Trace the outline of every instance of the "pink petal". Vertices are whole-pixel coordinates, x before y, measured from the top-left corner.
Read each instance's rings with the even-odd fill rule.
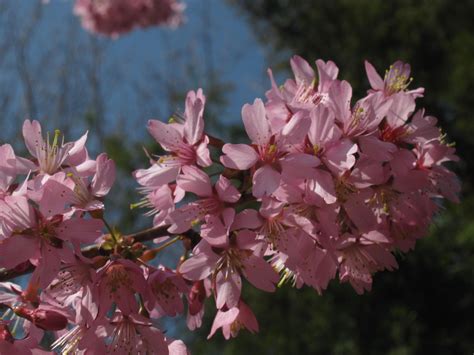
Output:
[[[92,181],[91,186],[91,191],[94,196],[102,197],[106,195],[110,190],[115,180],[116,171],[115,164],[113,160],[109,159],[106,153],[101,153],[97,158],[97,168],[96,173]]]
[[[69,151],[68,157],[65,159],[65,163],[72,166],[76,166],[82,163],[87,160],[88,156],[87,150],[86,150],[85,146],[87,139],[88,135],[87,131],[83,136],[76,141],[69,144],[71,144],[71,148]]]
[[[133,175],[140,185],[144,186],[148,186],[157,187],[167,184],[175,180],[179,173],[180,169],[178,166],[170,166],[154,164],[154,165],[147,169],[141,169],[134,171]]]
[[[340,82],[334,82],[331,86],[329,92],[329,96],[331,100],[331,105],[335,114],[335,118],[340,122],[344,123],[348,122],[351,118],[350,102],[352,95],[352,90],[351,86],[348,82],[344,80]]]
[[[311,111],[310,115],[311,121],[311,125],[308,133],[308,137],[310,141],[313,145],[318,147],[323,148],[326,142],[338,139],[341,133],[337,126],[335,124],[335,117],[332,111],[323,105],[319,105]]]
[[[94,243],[97,239],[103,235],[102,229],[104,226],[102,221],[98,219],[72,219],[64,221],[56,230],[57,237],[63,240],[74,241],[82,243]]]
[[[396,128],[401,126],[406,123],[410,114],[414,112],[416,106],[415,100],[411,95],[407,95],[403,92],[400,92],[391,96],[392,100],[392,104],[389,109],[387,115],[387,122],[391,128]]]
[[[167,339],[168,343],[168,347],[169,355],[190,355],[184,342],[180,340],[173,340]]]
[[[326,204],[331,204],[336,202],[337,200],[336,192],[335,191],[334,180],[332,176],[329,172],[319,169],[315,169],[314,178],[308,181],[308,186],[310,190],[323,199]]]
[[[245,228],[252,229],[258,228],[262,225],[262,221],[259,215],[258,211],[251,209],[246,209],[239,213],[235,216],[234,221],[232,225],[232,230],[237,230]]]
[[[188,144],[193,145],[197,143],[202,138],[204,127],[203,115],[204,107],[204,102],[201,98],[197,98],[194,92],[190,91],[187,96],[186,101],[185,115],[186,119],[184,125],[184,134],[186,138]]]
[[[286,124],[287,118],[291,116],[291,114],[288,109],[287,105],[282,101],[270,101],[265,104],[266,112],[270,126],[272,134],[275,134],[281,131],[281,130]]]
[[[241,195],[239,191],[231,184],[230,180],[229,180],[222,175],[220,175],[218,180],[215,185],[216,190],[220,200],[226,202],[231,203],[235,203],[240,199]]]
[[[325,162],[329,169],[336,174],[340,174],[339,175],[352,168],[355,163],[356,159],[354,155],[358,150],[357,144],[348,139],[345,139],[340,141],[325,152]]]
[[[76,174],[77,172],[79,176],[89,176],[93,174],[96,168],[96,162],[91,159],[87,159],[76,165],[71,163],[68,163],[75,167]]]
[[[258,154],[256,153],[255,149],[248,145],[242,144],[225,144],[222,149],[222,151],[225,155],[221,156],[220,160],[222,164],[226,167],[233,169],[240,170],[245,170],[255,165],[259,158]]]
[[[156,120],[149,120],[148,123],[147,128],[149,132],[154,138],[157,142],[161,144],[164,149],[170,151],[176,151],[182,143],[183,145],[182,136],[179,131],[175,129],[172,125],[163,123],[163,122]]]
[[[238,248],[244,250],[253,250],[257,247],[263,244],[262,240],[257,239],[257,235],[256,232],[248,230],[242,230],[237,233],[236,238],[236,243]]]
[[[266,262],[263,258],[258,257],[252,254],[248,259],[244,260],[244,272],[245,276],[250,283],[256,287],[262,290],[269,292],[273,292],[275,289],[275,285],[279,280],[279,276],[274,270],[270,264]]]
[[[196,150],[196,158],[198,166],[207,167],[213,164],[210,156],[210,153],[208,147],[209,139],[206,135],[204,139],[200,144],[199,144]]]
[[[206,223],[201,226],[201,237],[205,239],[210,245],[218,247],[225,247],[228,243],[228,226],[223,224],[219,216],[217,215],[207,215],[206,218]],[[233,209],[229,209],[227,210],[233,211]]]
[[[373,191],[370,189],[366,189],[360,191],[356,193],[351,194],[348,199],[344,205],[345,210],[350,218],[361,232],[369,231],[374,229],[377,223],[377,219],[374,212],[370,207],[368,202],[373,195]]]
[[[320,164],[320,160],[316,156],[308,154],[296,153],[287,155],[285,158],[283,158],[280,163],[282,168],[282,177],[287,181],[294,179],[304,179],[313,177],[315,169],[314,168]]]
[[[275,217],[280,214],[285,206],[285,203],[277,200],[277,199],[270,197],[263,197],[262,199],[262,203],[259,211],[262,216],[268,219]]]
[[[202,280],[209,276],[214,266],[214,260],[209,258],[209,256],[203,253],[195,255],[188,259],[179,267],[179,271],[186,279],[195,281]]]
[[[366,59],[365,63],[365,67],[368,79],[372,89],[377,90],[383,90],[384,88],[384,82],[371,63],[369,63]]]
[[[311,67],[308,62],[298,55],[295,55],[291,58],[290,63],[291,67],[296,79],[296,83],[299,84],[303,83],[307,85],[311,84],[315,78],[315,74],[313,69]]]
[[[215,333],[218,329],[224,326],[232,324],[237,318],[237,317],[239,313],[239,309],[235,307],[234,307],[225,312],[221,311],[218,311],[215,318],[213,323],[212,326],[210,334],[208,335],[208,339],[210,339]]]
[[[240,298],[241,293],[242,283],[240,275],[236,272],[231,272],[227,270],[223,270],[219,272],[216,278],[216,291],[217,295],[216,300],[216,307],[220,309],[225,305],[230,308],[237,306]],[[228,271],[229,273],[227,276],[225,275]]]
[[[159,210],[168,209],[174,207],[173,197],[172,196],[172,192],[168,185],[163,185],[152,192],[148,196],[149,201],[152,203],[155,208]]]
[[[242,301],[240,301],[238,306],[240,311],[239,313],[238,320],[242,323],[244,324],[245,328],[251,332],[252,333],[258,332],[259,328],[257,320],[254,314],[249,306],[247,305]]]
[[[388,161],[392,159],[394,154],[397,150],[397,146],[389,142],[385,142],[381,140],[374,136],[368,136],[366,137],[360,137],[359,140],[360,147],[362,152],[367,155],[372,159],[382,162]]]
[[[363,234],[360,239],[361,244],[373,244],[386,243],[390,243],[391,241],[387,235],[381,231],[377,230],[373,230]]]
[[[358,188],[364,188],[368,187],[372,185],[379,185],[385,182],[388,177],[387,171],[383,166],[381,162],[375,161],[368,158],[362,156],[358,161],[352,171],[349,181],[353,185]]]
[[[33,257],[36,253],[39,247],[39,243],[33,238],[20,235],[15,235],[15,236],[4,239],[0,241],[0,266],[7,269],[11,269]]]
[[[339,70],[335,63],[331,61],[327,61],[326,64],[323,60],[319,59],[315,62],[318,70],[319,83],[318,84],[318,91],[323,93],[327,93],[330,87],[337,77]]]
[[[311,122],[305,111],[298,111],[282,129],[281,134],[285,144],[297,144],[302,142],[307,134],[311,124]]]
[[[43,144],[42,131],[40,123],[36,120],[32,121],[29,120],[25,120],[22,131],[26,146],[28,150],[32,156],[36,157],[37,148]]]
[[[202,208],[198,202],[191,203],[184,205],[176,210],[170,213],[169,216],[170,221],[172,224],[168,229],[169,233],[176,234],[182,233],[188,230],[192,227],[192,223],[197,220],[200,221],[204,216],[206,212]]]
[[[242,111],[242,117],[243,121],[246,131],[252,142],[260,146],[266,145],[269,141],[271,136],[270,129],[266,116],[264,104],[261,99],[256,99],[253,105],[247,104],[243,106]]]
[[[252,192],[255,197],[260,198],[264,196],[269,195],[277,189],[280,184],[280,174],[269,165],[264,165],[255,172],[253,178],[253,183]]]
[[[212,196],[212,189],[210,180],[208,175],[201,170],[193,166],[184,166],[182,169],[182,174],[178,176],[176,180],[179,187],[188,192],[191,192],[201,197],[205,197]]]
[[[53,179],[48,179],[42,188],[42,194],[40,199],[38,202],[40,211],[45,217],[49,217],[58,214],[64,213],[67,203],[73,201],[74,192],[67,186]]]

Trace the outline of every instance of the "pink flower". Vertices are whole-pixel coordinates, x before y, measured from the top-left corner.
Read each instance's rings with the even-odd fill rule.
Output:
[[[104,342],[97,335],[99,326],[103,323],[103,319],[94,320],[97,314],[97,306],[93,300],[91,292],[86,292],[79,299],[79,297],[74,300],[74,307],[76,311],[76,317],[74,322],[75,326],[60,335],[52,345],[52,350],[59,351],[62,353],[89,353],[105,353],[106,350]]]
[[[386,72],[383,80],[376,71],[374,67],[367,61],[365,61],[365,67],[369,81],[374,91],[382,91],[387,96],[393,95],[394,93],[405,92],[412,80],[410,73],[411,69],[410,65],[401,61],[397,61],[391,65],[389,69]],[[406,92],[416,97],[423,96],[424,88],[418,88],[418,89]]]
[[[162,333],[159,329],[155,328],[150,320],[136,313],[126,315],[117,311],[110,323],[112,329],[108,334],[111,338],[111,342],[107,346],[107,353],[115,353],[121,355],[127,355],[133,353],[147,354],[152,353],[167,355],[169,353],[168,346]]]
[[[178,186],[185,191],[193,193],[201,198],[182,207],[170,213],[170,220],[172,224],[168,230],[172,233],[181,233],[187,231],[195,224],[203,220],[208,215],[218,215],[226,213],[233,209],[229,206],[235,203],[239,200],[241,195],[237,189],[232,185],[228,179],[221,175],[213,188],[209,176],[201,170],[192,166],[184,166],[182,175],[178,176],[177,181]]]
[[[83,297],[94,288],[94,284],[96,283],[96,272],[92,265],[92,261],[80,255],[75,258],[74,262],[62,265],[57,275],[47,288],[41,294],[43,300],[45,300],[53,304],[56,303],[64,307],[69,306],[78,298]]]
[[[237,303],[239,299],[242,285],[241,276],[245,276],[249,282],[259,289],[271,292],[275,290],[274,284],[279,280],[278,275],[266,261],[262,257],[266,247],[262,241],[256,239],[256,234],[249,231],[240,231],[231,239],[231,243],[227,248],[219,250],[218,255],[205,240],[201,241],[193,251],[193,256],[182,264],[179,270],[186,279],[193,280],[202,280],[211,275],[216,294],[216,305],[219,309],[226,305],[233,308]]]
[[[90,168],[92,163],[88,158],[87,152],[84,145],[87,139],[87,133],[83,135],[80,139],[74,142],[64,143],[64,141],[60,141],[61,134],[59,130],[56,130],[53,137],[46,136],[46,139],[43,138],[41,126],[39,122],[26,120],[23,126],[23,135],[27,149],[36,160],[35,162],[39,173],[43,174],[52,175],[57,172],[62,168],[73,167],[80,171],[85,171]]]
[[[417,156],[417,160],[416,164],[417,168],[427,173],[432,185],[431,191],[436,194],[438,194],[454,202],[459,202],[458,195],[461,189],[459,181],[456,175],[441,164],[450,161],[458,161],[459,159],[455,154],[454,148],[453,148],[441,143],[437,140],[433,140],[416,146],[415,153]]]
[[[255,333],[259,331],[259,328],[257,320],[251,309],[241,300],[239,300],[238,304],[234,307],[224,310],[218,310],[218,311],[214,320],[210,334],[208,335],[208,339],[210,339],[220,327],[226,340],[227,340],[231,337],[236,337],[242,328],[249,330],[251,333]]]
[[[143,28],[158,25],[178,26],[183,20],[182,13],[185,7],[184,5],[176,0],[103,0],[99,1],[93,0],[77,0],[74,7],[74,11],[81,19],[83,27],[92,32],[114,37],[130,31],[135,28],[139,27]]]
[[[149,187],[143,186],[138,189],[144,196],[138,203],[131,204],[131,208],[142,207],[151,209],[144,214],[147,216],[154,216],[153,221],[153,226],[162,226],[168,224],[170,214],[176,209],[176,205],[185,197],[185,191],[176,184],[167,184],[155,187],[151,186]]]
[[[182,299],[182,295],[188,291],[188,287],[180,275],[167,268],[161,267],[152,273],[147,280],[155,301],[150,304],[150,308],[158,307],[159,315],[175,316],[184,312],[184,308]]]
[[[124,316],[138,312],[138,306],[135,298],[135,294],[148,295],[147,291],[148,287],[142,271],[139,266],[130,260],[122,259],[117,259],[106,264],[103,268],[98,271],[97,280],[97,285],[99,294],[98,305],[99,313],[98,318],[103,317],[109,310],[114,302]]]
[[[60,199],[64,197],[63,186],[54,180],[49,180],[45,183],[43,194],[39,201],[39,210],[34,209],[25,197],[19,196],[7,196],[4,201],[0,201],[0,215],[2,219],[2,228],[5,234],[4,238],[0,242],[0,265],[7,268],[12,268],[21,263],[28,260],[37,265],[32,280],[38,283],[39,287],[46,287],[59,270],[61,261],[74,262],[73,253],[69,246],[68,242],[78,245],[82,243],[91,243],[102,235],[102,221],[94,219],[87,219],[76,218],[64,215],[64,200]]]
[[[227,247],[229,240],[229,234],[234,231],[247,228],[252,229],[260,227],[262,222],[258,215],[257,211],[251,209],[247,209],[237,214],[233,208],[227,208],[219,215],[210,214],[205,217],[206,223],[201,226],[201,237],[214,247]]]
[[[342,130],[345,136],[354,137],[373,133],[377,128],[379,124],[387,114],[392,104],[391,99],[386,99],[382,94],[376,93],[360,100],[351,109],[352,87],[347,81],[335,81],[332,85],[329,91],[329,105],[334,113],[336,120],[342,124]]]
[[[264,104],[260,99],[256,99],[253,105],[243,105],[242,116],[246,131],[252,141],[252,145],[238,144],[225,144],[222,150],[225,155],[221,157],[222,164],[229,168],[240,170],[252,169],[254,171],[252,179],[252,192],[255,197],[259,198],[270,195],[279,187],[282,179],[292,179],[306,176],[311,174],[313,168],[319,164],[319,160],[315,156],[299,153],[291,153],[291,147],[303,140],[309,128],[310,122],[303,113],[296,114],[277,132],[272,132],[270,124],[266,116]]]
[[[386,247],[384,247],[384,243],[389,242],[381,233],[374,231],[374,232],[365,234],[358,238],[346,235],[341,238],[338,247],[339,251],[340,266],[339,277],[342,282],[350,282],[358,294],[362,294],[366,290],[370,291],[372,283],[372,274],[380,270],[387,269],[392,270],[398,266],[394,257]]]
[[[302,58],[295,55],[290,62],[295,79],[288,79],[280,89],[275,82],[271,69],[268,70],[272,85],[272,89],[265,94],[269,100],[267,107],[269,114],[270,121],[278,126],[281,121],[300,110],[311,110],[321,104],[326,104],[328,91],[332,84],[336,80],[338,73],[338,67],[331,61],[326,62],[317,59],[316,64],[318,72],[319,82],[317,79],[314,71],[309,64]],[[316,88],[316,82],[318,82],[318,86]]]
[[[205,102],[205,98],[200,88],[197,92],[191,91],[187,94],[184,124],[178,124],[174,123],[166,124],[156,120],[150,120],[148,123],[148,129],[150,133],[155,139],[169,154],[161,157],[148,169],[141,169],[134,172],[134,176],[142,186],[153,187],[158,188],[175,180],[181,170],[181,167],[198,165],[203,167],[210,166],[212,163],[207,146],[209,142],[208,137],[203,133],[204,125],[203,114]]]
[[[108,194],[115,180],[116,170],[114,161],[108,158],[107,153],[102,153],[97,157],[96,162],[95,171],[91,180],[81,178],[78,174],[70,173],[68,176],[75,182],[73,189],[75,197],[73,203],[77,208],[85,210],[92,210],[103,209],[104,205],[100,199]]]

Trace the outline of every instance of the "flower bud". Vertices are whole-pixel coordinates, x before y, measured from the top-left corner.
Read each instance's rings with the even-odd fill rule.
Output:
[[[62,314],[56,311],[38,308],[33,310],[25,307],[19,306],[14,308],[14,312],[21,317],[25,318],[32,322],[36,326],[44,330],[51,331],[57,331],[66,328],[68,321],[66,317]]]

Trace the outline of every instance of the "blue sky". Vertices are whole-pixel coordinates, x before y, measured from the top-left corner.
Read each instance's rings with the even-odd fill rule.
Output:
[[[167,76],[168,80],[179,80],[183,91],[207,85],[206,67],[211,63],[221,81],[232,85],[233,89],[227,96],[229,105],[222,114],[223,120],[236,123],[240,118],[240,109],[243,104],[263,95],[269,84],[266,74],[265,52],[254,36],[251,28],[242,14],[222,0],[186,0],[187,8],[185,12],[187,20],[185,24],[174,30],[156,27],[144,30],[137,30],[114,40],[103,39],[99,41],[106,46],[104,70],[105,76],[110,68],[118,68],[123,77],[121,80],[131,83],[140,82],[145,85],[148,79],[149,71],[158,71]],[[79,21],[71,15],[72,2],[65,0],[53,0],[46,6],[44,14],[50,30],[43,30],[54,37],[68,21],[74,21],[79,27]],[[130,109],[122,107],[133,105],[133,101],[127,102],[129,86],[126,90],[111,90],[106,96],[109,102],[108,119],[114,122],[114,116]],[[190,62],[196,63],[197,71],[196,75],[187,81],[183,72],[183,67]],[[147,94],[159,101],[162,94],[158,90],[154,91],[152,86]],[[176,108],[166,107],[167,103],[163,101],[159,115],[174,113],[165,111]],[[170,53],[179,58],[170,60]],[[209,37],[210,41],[204,39]]]

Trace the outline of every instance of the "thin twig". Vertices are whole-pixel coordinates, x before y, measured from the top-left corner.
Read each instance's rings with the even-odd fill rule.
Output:
[[[165,236],[170,234],[167,230],[169,226],[163,226],[161,227],[154,227],[124,236],[124,238],[131,238],[135,242],[144,242],[152,240],[159,237]],[[25,275],[34,271],[34,266],[28,261],[19,265],[13,269],[0,269],[0,282],[4,282],[20,276]],[[99,250],[100,245],[93,245],[82,249],[82,254],[87,257],[90,258],[100,255]],[[191,230],[180,235],[190,239],[194,245],[197,241],[199,234]]]

